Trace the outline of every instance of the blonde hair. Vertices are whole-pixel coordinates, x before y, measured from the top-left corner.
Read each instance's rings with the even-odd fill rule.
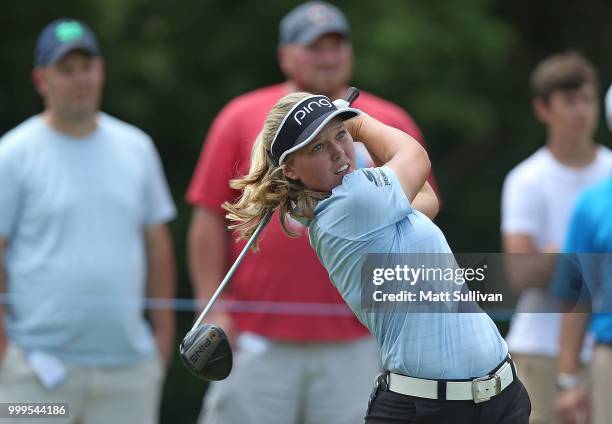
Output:
[[[226,216],[232,223],[229,228],[236,231],[240,239],[249,239],[267,211],[279,209],[279,220],[284,232],[288,235],[294,237],[299,234],[289,228],[288,215],[300,218],[312,219],[314,215],[314,209],[318,201],[329,196],[329,194],[308,189],[299,181],[289,179],[284,175],[282,166],[276,165],[269,155],[273,139],[284,118],[294,105],[312,94],[303,92],[297,92],[285,96],[277,102],[268,114],[262,130],[258,136],[252,149],[250,169],[247,176],[230,181],[230,186],[243,192],[235,202],[226,202],[221,206],[228,212]]]

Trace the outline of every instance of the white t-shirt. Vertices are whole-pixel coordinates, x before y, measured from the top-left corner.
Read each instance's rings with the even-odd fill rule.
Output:
[[[502,196],[502,213],[501,228],[503,234],[527,234],[531,236],[535,247],[539,249],[547,245],[563,245],[572,211],[577,197],[585,188],[612,175],[612,151],[606,147],[599,145],[595,160],[588,166],[581,168],[572,168],[559,163],[553,156],[547,147],[542,147],[512,170],[505,179]],[[529,288],[522,293],[514,316],[506,339],[511,352],[551,356],[557,356],[560,321],[560,314],[532,313],[519,312],[527,310],[545,310],[549,301],[547,289]],[[587,359],[589,354],[588,341],[582,355],[583,360]]]

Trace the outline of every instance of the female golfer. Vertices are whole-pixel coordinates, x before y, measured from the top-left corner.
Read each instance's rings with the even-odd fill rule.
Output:
[[[433,217],[437,212],[437,200],[426,179],[430,171],[430,162],[424,149],[410,136],[352,108],[338,108],[328,97],[295,92],[284,97],[270,111],[253,149],[249,174],[231,183],[234,188],[242,190],[242,195],[234,204],[224,204],[233,226],[243,238],[248,238],[267,211],[278,209],[283,229],[291,235],[290,216],[307,224],[311,243],[332,281],[354,313],[378,340],[385,372],[378,378],[367,410],[366,423],[527,423],[530,411],[529,397],[517,376],[504,342],[491,319],[484,313],[459,313],[450,305],[451,314],[435,307],[433,312],[400,307],[395,302],[381,309],[368,309],[367,297],[362,295],[373,283],[362,275],[365,260],[372,254],[379,265],[398,264],[398,258],[435,254],[448,257],[452,253],[441,231],[426,215]],[[356,170],[353,139],[363,142],[378,167]]]

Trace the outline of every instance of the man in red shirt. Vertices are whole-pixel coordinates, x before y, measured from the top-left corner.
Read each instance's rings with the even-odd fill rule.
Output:
[[[206,396],[200,422],[223,424],[246,423],[324,423],[329,424],[354,423],[362,420],[366,412],[363,407],[380,366],[380,356],[374,341],[345,305],[309,244],[306,229],[296,222],[294,226],[302,234],[297,238],[286,238],[275,215],[259,238],[259,252],[247,254],[234,276],[225,296],[227,308],[214,308],[205,321],[218,324],[229,333],[235,352],[234,370],[226,380],[212,384]],[[212,124],[186,197],[194,209],[189,234],[190,271],[197,300],[206,303],[245,244],[232,241],[221,205],[239,195],[229,187],[229,180],[248,173],[251,148],[270,109],[282,96],[293,91],[306,91],[326,95],[333,99],[345,96],[352,69],[352,50],[346,18],[338,9],[324,2],[308,2],[297,7],[281,20],[278,56],[281,69],[287,78],[286,82],[256,90],[238,97],[224,107]],[[353,105],[382,121],[408,133],[418,140],[423,140],[420,131],[410,117],[398,106],[363,91]],[[368,166],[368,157],[361,162]]]

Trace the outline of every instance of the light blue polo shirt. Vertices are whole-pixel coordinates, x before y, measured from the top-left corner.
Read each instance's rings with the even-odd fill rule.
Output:
[[[158,155],[150,138],[137,128],[101,113],[95,131],[89,136],[77,139],[55,131],[39,116],[30,118],[0,139],[0,236],[8,240],[5,258],[8,299],[5,322],[8,339],[25,349],[45,351],[70,363],[111,366],[131,363],[153,355],[156,347],[143,313],[146,275],[145,227],[173,219],[175,211]]]
[[[593,313],[591,317],[590,329],[596,341],[604,343],[612,343],[612,177],[585,190],[578,199],[573,214],[563,250],[567,254],[558,261],[557,272],[551,288],[554,295],[565,300],[577,300],[586,294],[592,303]]]
[[[334,189],[330,197],[320,202],[315,209],[315,218],[310,222],[309,233],[311,244],[328,272],[333,283],[357,317],[377,339],[381,350],[384,369],[413,377],[433,379],[465,379],[486,375],[506,358],[508,350],[493,321],[484,313],[423,313],[407,311],[401,308],[384,313],[363,311],[361,274],[363,261],[368,253],[389,254],[389,263],[394,263],[393,254],[452,254],[441,230],[424,215],[411,207],[394,172],[389,167],[359,169],[346,176],[341,185]]]

